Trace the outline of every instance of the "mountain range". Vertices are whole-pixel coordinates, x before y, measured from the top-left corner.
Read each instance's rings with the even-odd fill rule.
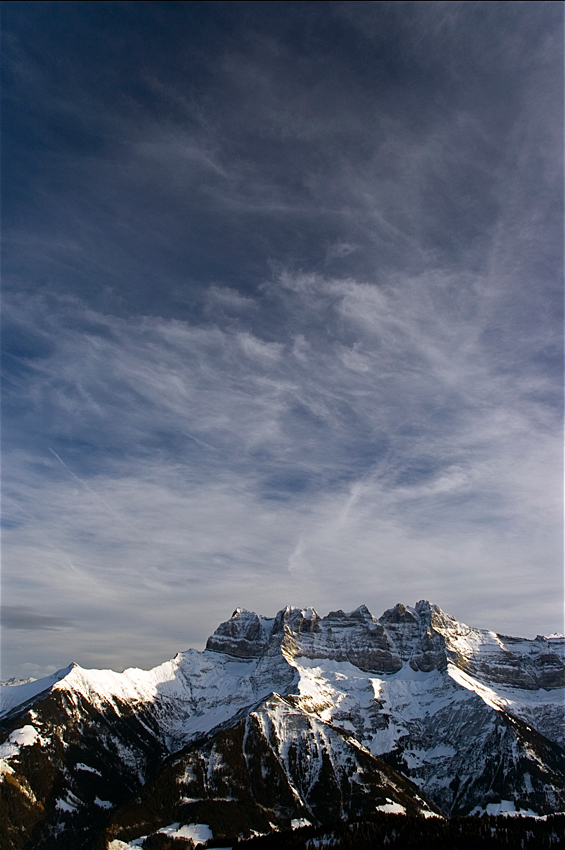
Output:
[[[314,609],[285,608],[269,619],[240,608],[212,634],[204,651],[189,650],[151,670],[86,670],[74,664],[45,679],[1,687],[0,714],[0,846],[6,850],[88,850],[125,850],[132,847],[189,846],[210,840],[214,846],[231,846],[229,836],[247,837],[343,819],[351,821],[376,812],[434,817],[508,813],[542,817],[565,811],[565,637],[557,635],[530,640],[467,627],[425,600],[411,607],[399,604],[376,619],[364,605],[349,613],[337,610],[321,618]]]

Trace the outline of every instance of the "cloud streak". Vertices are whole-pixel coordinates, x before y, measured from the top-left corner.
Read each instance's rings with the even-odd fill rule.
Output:
[[[2,606],[0,612],[3,628],[29,631],[50,631],[72,627],[74,624],[72,620],[65,618],[43,615],[26,606]]]

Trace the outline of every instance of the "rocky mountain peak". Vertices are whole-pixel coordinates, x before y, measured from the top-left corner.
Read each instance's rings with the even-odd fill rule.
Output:
[[[249,658],[261,656],[266,650],[269,640],[271,630],[267,625],[270,621],[266,621],[255,613],[242,608],[236,608],[230,619],[222,623],[208,640],[205,649],[219,652],[223,652],[234,657]]]
[[[386,610],[380,618],[380,621],[384,623],[397,624],[402,624],[406,623],[415,624],[419,623],[419,618],[414,609],[407,608],[401,603],[397,603],[393,608]]]
[[[449,662],[484,681],[508,681],[516,686],[528,689],[561,687],[565,682],[565,663],[563,659],[563,639],[540,639],[529,643],[527,653],[522,640],[483,630],[476,630],[458,621],[427,600],[421,600],[413,607],[398,603],[376,620],[365,604],[348,613],[338,608],[322,617],[312,608],[285,607],[273,618],[265,618],[242,608],[237,608],[230,619],[219,626],[207,642],[207,649],[240,658],[258,658],[267,654],[282,653],[288,662],[301,658],[348,661],[363,671],[380,674],[397,672],[406,662],[416,671],[445,670]]]
[[[207,642],[206,648],[211,651],[222,652],[237,658],[260,657],[280,647],[288,661],[300,657],[348,661],[364,671],[379,673],[390,673],[399,670],[405,661],[409,661],[415,670],[446,669],[445,639],[432,629],[432,615],[436,608],[426,601],[420,601],[414,609],[400,603],[388,610],[377,621],[365,604],[348,613],[340,609],[331,611],[323,618],[312,608],[302,609],[290,606],[279,611],[275,618],[268,619],[238,607],[230,619],[219,626]]]

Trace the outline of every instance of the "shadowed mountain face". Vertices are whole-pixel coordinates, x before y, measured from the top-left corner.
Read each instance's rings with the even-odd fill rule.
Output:
[[[312,609],[285,608],[270,620],[240,609],[209,638],[205,652],[188,651],[152,670],[89,671],[73,665],[48,679],[2,688],[0,767],[1,846],[13,850],[87,847],[118,849],[163,830],[180,840],[190,835],[190,824],[205,825],[210,835],[251,835],[302,823],[318,824],[377,811],[427,815],[514,811],[543,815],[565,810],[564,694],[565,690],[564,637],[519,639],[467,627],[424,600],[413,608],[397,605],[376,620],[364,605],[352,612],[335,611],[322,618]]]

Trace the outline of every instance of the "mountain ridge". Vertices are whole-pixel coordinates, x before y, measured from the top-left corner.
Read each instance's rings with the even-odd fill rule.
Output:
[[[338,609],[321,618],[314,609],[288,606],[269,619],[240,608],[211,635],[203,652],[188,650],[148,671],[130,667],[122,672],[85,670],[74,663],[41,681],[1,688],[0,803],[6,848],[63,848],[96,835],[101,846],[146,834],[134,799],[161,799],[163,786],[170,791],[161,817],[154,813],[151,830],[174,822],[195,823],[206,814],[211,830],[221,833],[230,809],[241,836],[290,825],[292,821],[320,822],[322,788],[334,790],[333,810],[346,816],[388,805],[423,814],[463,815],[507,807],[541,816],[565,810],[565,637],[553,636],[524,639],[468,627],[423,599],[413,607],[398,604],[376,619],[364,604],[348,614]],[[208,780],[175,781],[170,789],[170,764],[179,762]],[[27,844],[15,838],[9,823],[15,811],[29,824]],[[278,775],[282,802],[278,809],[268,785]],[[272,815],[266,819],[253,801],[260,799]],[[213,796],[215,786],[224,788],[224,801]],[[229,758],[240,766],[230,780]],[[193,788],[182,804],[181,785]],[[337,799],[353,801],[339,809]],[[325,778],[321,786],[313,767]]]

